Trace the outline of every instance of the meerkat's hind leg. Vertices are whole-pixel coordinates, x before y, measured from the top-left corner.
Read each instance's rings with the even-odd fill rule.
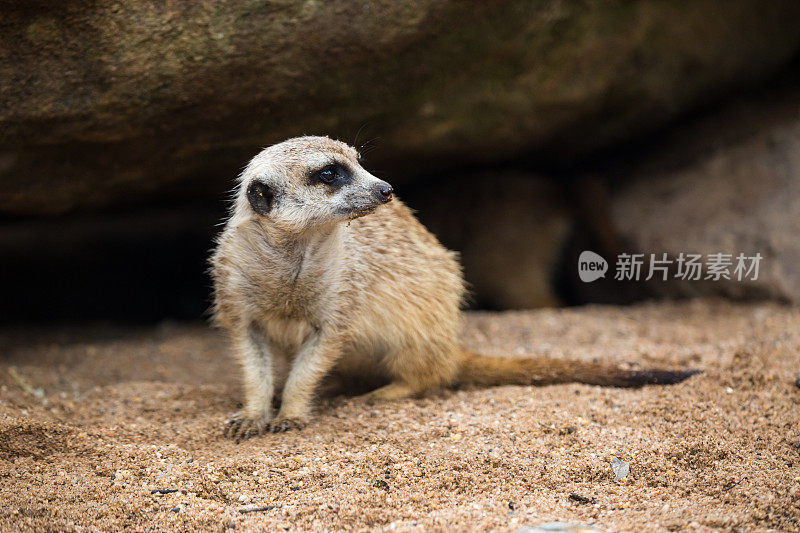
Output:
[[[398,400],[421,395],[428,390],[435,389],[448,384],[452,379],[452,375],[457,367],[451,363],[454,359],[448,356],[450,352],[446,350],[441,350],[437,352],[421,354],[412,350],[405,349],[391,353],[385,360],[386,372],[391,378],[389,383],[366,394],[359,396],[369,403],[385,400]],[[439,353],[440,357],[428,357]]]
[[[387,401],[404,399],[415,396],[423,392],[418,387],[414,387],[403,381],[397,380],[365,394],[358,396],[358,398],[362,399],[370,404],[380,401]]]

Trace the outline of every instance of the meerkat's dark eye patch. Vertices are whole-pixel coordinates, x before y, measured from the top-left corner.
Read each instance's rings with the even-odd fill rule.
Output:
[[[248,185],[246,193],[248,201],[252,208],[258,215],[267,215],[271,209],[274,198],[274,195],[268,185],[260,181],[254,180]]]
[[[310,181],[313,183],[321,183],[337,189],[351,180],[351,174],[350,170],[339,162],[335,162],[327,165],[319,169],[312,172],[310,176]]]

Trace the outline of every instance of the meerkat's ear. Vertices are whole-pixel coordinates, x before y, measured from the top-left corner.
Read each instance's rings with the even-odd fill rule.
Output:
[[[260,215],[266,215],[270,212],[274,198],[274,194],[266,183],[257,180],[253,180],[249,184],[246,191],[247,198],[250,205],[255,212]]]

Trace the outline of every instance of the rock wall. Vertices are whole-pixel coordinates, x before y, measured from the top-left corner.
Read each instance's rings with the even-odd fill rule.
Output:
[[[772,89],[733,100],[716,111],[677,126],[644,143],[630,144],[612,157],[597,162],[590,175],[550,176],[518,170],[488,170],[479,174],[463,173],[424,187],[417,204],[422,218],[448,246],[461,250],[465,273],[480,307],[519,308],[590,302],[625,303],[650,298],[682,298],[714,295],[734,299],[764,299],[800,303],[800,80],[796,75]],[[605,277],[588,283],[579,280],[578,258],[583,250],[596,251],[610,263]],[[634,280],[615,280],[619,254],[644,254],[640,275]],[[701,279],[683,280],[678,275],[678,257],[700,254]],[[737,280],[737,255],[760,256],[757,276],[754,270]],[[660,260],[667,253],[667,281],[657,272],[648,281],[650,253]],[[724,277],[707,279],[711,254],[722,254]]]
[[[730,106],[730,96],[771,85],[776,77],[798,69],[800,3],[795,0],[677,0],[546,0],[468,3],[451,0],[410,0],[369,2],[284,0],[236,2],[229,0],[0,2],[0,275],[15,282],[0,304],[0,314],[17,320],[199,317],[209,302],[204,260],[234,176],[261,147],[297,134],[326,134],[363,146],[368,168],[389,181],[448,246],[461,252],[474,304],[486,308],[521,308],[574,303],[717,294],[734,298],[800,299],[800,218],[800,83]],[[760,280],[755,283],[579,283],[575,269],[578,252],[589,247],[604,253],[759,252],[764,255]],[[677,126],[713,104],[719,108],[706,119]]]
[[[635,251],[668,255],[673,261],[681,253],[732,254],[731,279],[692,281],[672,280],[668,283],[653,283],[650,288],[658,295],[687,297],[714,294],[734,298],[766,298],[800,303],[800,89],[786,102],[763,101],[684,132],[691,139],[704,134],[707,150],[690,163],[671,167],[666,163],[685,150],[681,147],[685,141],[669,147],[637,171],[634,180],[615,197],[613,206],[614,220],[622,241]],[[741,253],[748,257],[760,254],[758,278],[740,282],[734,275],[736,256]],[[744,125],[755,120],[757,129],[747,133],[743,138],[727,143],[721,134],[716,145],[708,138],[716,130],[742,130]]]
[[[447,167],[533,155],[542,163],[562,165],[657,128],[688,109],[737,87],[757,84],[794,56],[800,43],[800,4],[794,0],[581,1],[551,0],[467,3],[450,0],[406,0],[387,2],[224,1],[216,0],[154,2],[101,0],[61,2],[3,2],[0,23],[0,213],[16,215],[59,213],[106,205],[146,204],[157,196],[213,198],[261,146],[301,133],[326,133],[352,142],[363,127],[362,140],[380,137],[374,161],[395,183]]]

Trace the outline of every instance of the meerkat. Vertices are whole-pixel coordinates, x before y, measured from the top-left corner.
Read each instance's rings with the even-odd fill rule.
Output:
[[[266,432],[303,428],[308,422],[315,393],[326,376],[334,376],[341,384],[371,382],[383,385],[365,395],[371,401],[407,398],[433,388],[467,384],[490,386],[505,384],[539,385],[572,382],[624,387],[678,383],[695,372],[658,370],[636,371],[584,361],[541,358],[491,357],[465,352],[459,345],[460,314],[466,288],[457,255],[442,246],[395,196],[392,186],[363,169],[357,149],[326,137],[299,137],[271,146],[253,158],[239,178],[232,210],[210,261],[214,284],[214,316],[216,323],[228,331],[244,375],[244,408],[226,422],[224,433],[237,441]],[[279,413],[273,417],[273,396],[280,395]]]

